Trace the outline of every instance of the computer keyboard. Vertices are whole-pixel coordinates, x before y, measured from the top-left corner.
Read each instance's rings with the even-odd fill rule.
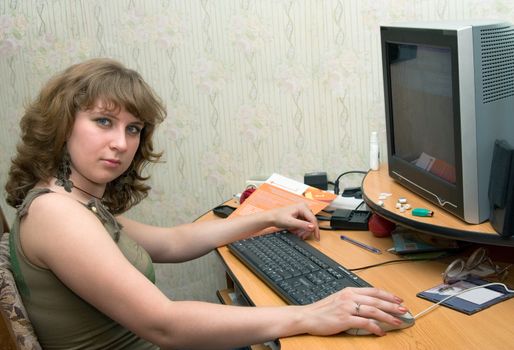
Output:
[[[300,238],[284,230],[269,234],[250,238],[234,242],[228,245],[229,250],[281,297],[289,304],[302,305],[313,303],[346,287],[370,287],[371,285]]]

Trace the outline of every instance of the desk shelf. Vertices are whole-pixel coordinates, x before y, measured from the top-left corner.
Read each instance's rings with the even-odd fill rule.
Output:
[[[514,240],[512,237],[508,238],[503,238],[496,232],[488,221],[477,225],[467,223],[405,188],[396,182],[389,176],[387,165],[382,164],[380,170],[376,171],[370,171],[365,177],[362,184],[363,194],[363,198],[367,205],[377,214],[402,226],[426,233],[448,238],[476,243],[500,246],[514,247]],[[421,207],[434,211],[434,217],[420,217],[412,216],[410,209],[402,213],[395,206],[399,197],[403,197],[407,199],[412,208]],[[378,205],[380,193],[388,193],[393,194],[388,198],[383,200],[384,206]]]

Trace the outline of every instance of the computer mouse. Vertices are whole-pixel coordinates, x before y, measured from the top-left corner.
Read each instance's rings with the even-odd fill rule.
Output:
[[[394,325],[384,322],[373,320],[375,322],[380,326],[380,328],[386,332],[393,330],[404,329],[412,326],[415,322],[415,320],[410,312],[403,313],[405,314],[393,315],[403,321],[400,325]],[[353,335],[368,335],[372,333],[365,329],[352,328],[345,331],[345,333]]]

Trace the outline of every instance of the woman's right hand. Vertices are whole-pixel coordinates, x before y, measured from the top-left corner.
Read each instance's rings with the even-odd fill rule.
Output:
[[[357,328],[364,329],[372,333],[381,336],[386,334],[373,320],[381,321],[395,325],[399,325],[403,322],[391,314],[403,314],[408,311],[405,307],[401,305],[402,299],[388,292],[375,288],[352,288],[348,287],[317,302],[304,306],[307,328],[307,333],[314,335],[330,335],[339,333],[352,328]]]
[[[303,239],[306,239],[312,236],[316,240],[320,240],[320,233],[316,217],[305,203],[297,203],[289,206],[279,208],[269,211],[269,213],[273,218],[273,225],[280,228],[289,230],[292,233]]]

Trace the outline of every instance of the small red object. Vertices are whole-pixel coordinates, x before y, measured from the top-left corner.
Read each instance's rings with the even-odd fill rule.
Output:
[[[368,224],[369,229],[375,237],[386,237],[390,236],[392,231],[396,228],[396,224],[374,213],[370,217]]]
[[[256,189],[252,187],[248,187],[241,195],[240,200],[240,204],[242,204]]]

